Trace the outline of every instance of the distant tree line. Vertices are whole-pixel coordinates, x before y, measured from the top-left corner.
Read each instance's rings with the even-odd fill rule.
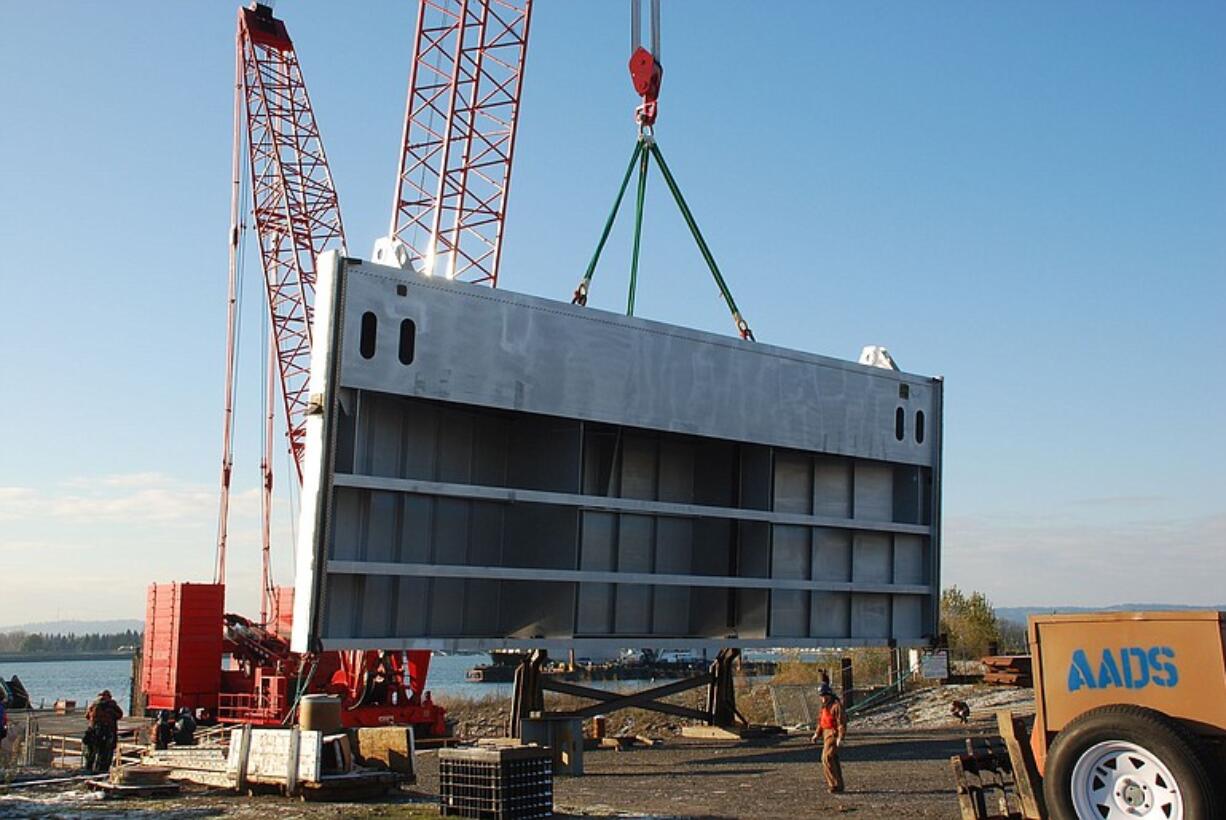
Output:
[[[142,639],[142,633],[134,630],[127,630],[119,633],[53,634],[16,632],[0,633],[0,652],[45,653],[81,653],[114,651],[129,647],[140,646]]]
[[[983,593],[975,591],[965,593],[955,586],[943,591],[940,603],[940,632],[946,636],[952,656],[956,659],[976,659],[987,654],[994,647],[997,652],[1012,654],[1028,652],[1026,629],[1024,625],[998,618],[991,602]]]

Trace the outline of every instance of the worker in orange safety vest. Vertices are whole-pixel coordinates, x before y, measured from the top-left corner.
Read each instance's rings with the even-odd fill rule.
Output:
[[[827,682],[823,682],[818,690],[822,704],[817,728],[812,738],[813,743],[823,742],[822,764],[828,790],[832,794],[844,792],[844,783],[839,756],[839,751],[846,732],[846,716],[841,703]]]

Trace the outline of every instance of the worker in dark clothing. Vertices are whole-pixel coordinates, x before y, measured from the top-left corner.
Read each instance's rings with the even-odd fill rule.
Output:
[[[174,725],[174,741],[176,745],[183,746],[195,745],[194,734],[197,727],[197,723],[188,707],[181,707]]]
[[[110,768],[117,742],[118,722],[123,716],[123,710],[113,698],[110,691],[104,689],[86,711],[88,727],[85,736],[85,767],[92,772],[106,772]]]
[[[0,695],[0,740],[7,738],[7,723],[6,698],[2,695]]]
[[[363,702],[368,705],[381,705],[391,702],[392,686],[392,681],[396,679],[396,671],[389,656],[383,651],[379,650],[374,668],[368,672],[366,690],[364,694]]]
[[[822,704],[817,728],[812,738],[813,743],[823,742],[822,764],[828,790],[832,794],[843,792],[845,787],[839,759],[839,750],[844,739],[846,728],[846,716],[840,701],[828,683],[822,683],[819,689],[819,694]]]
[[[160,750],[164,750],[168,748],[174,736],[174,725],[171,720],[171,714],[169,710],[159,710],[154,728],[155,749]]]
[[[957,719],[964,724],[968,722],[971,712],[969,705],[965,702],[960,700],[954,700],[951,704],[951,716]]]

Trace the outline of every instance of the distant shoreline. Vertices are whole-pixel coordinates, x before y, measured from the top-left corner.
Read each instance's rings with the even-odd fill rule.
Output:
[[[0,664],[7,663],[16,663],[66,661],[126,660],[131,658],[133,653],[129,650],[123,651],[101,652],[57,652],[35,653],[0,653]]]

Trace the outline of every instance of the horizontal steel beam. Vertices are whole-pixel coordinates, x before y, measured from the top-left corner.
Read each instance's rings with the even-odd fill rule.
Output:
[[[930,526],[778,512],[756,509],[724,507],[522,489],[337,473],[333,479],[333,486],[418,495],[468,499],[504,503],[534,503],[577,508],[594,511],[615,512],[684,518],[710,518],[760,522],[785,525],[812,526],[864,531],[924,535],[932,533]]]
[[[567,570],[536,568],[354,561],[328,561],[327,570],[329,574],[552,582],[636,584],[660,586],[709,587],[720,588],[788,590],[823,592],[881,593],[904,595],[930,595],[934,588],[925,585],[814,581],[801,579],[766,578],[607,571]]]
[[[672,635],[626,634],[603,637],[523,638],[400,636],[392,637],[334,637],[321,639],[320,647],[324,652],[367,648],[372,642],[388,652],[415,649],[452,652],[486,652],[492,649],[505,649],[523,651],[534,649],[563,652],[573,649],[578,653],[599,652],[617,652],[627,647],[666,649],[677,647],[678,639]],[[748,649],[773,650],[781,647],[804,650],[846,649],[862,647],[882,648],[891,642],[898,648],[931,646],[931,641],[925,637],[891,639],[824,637],[819,638],[787,637],[746,638],[731,634],[720,638],[684,637],[685,646],[690,649],[714,651],[729,647]]]

